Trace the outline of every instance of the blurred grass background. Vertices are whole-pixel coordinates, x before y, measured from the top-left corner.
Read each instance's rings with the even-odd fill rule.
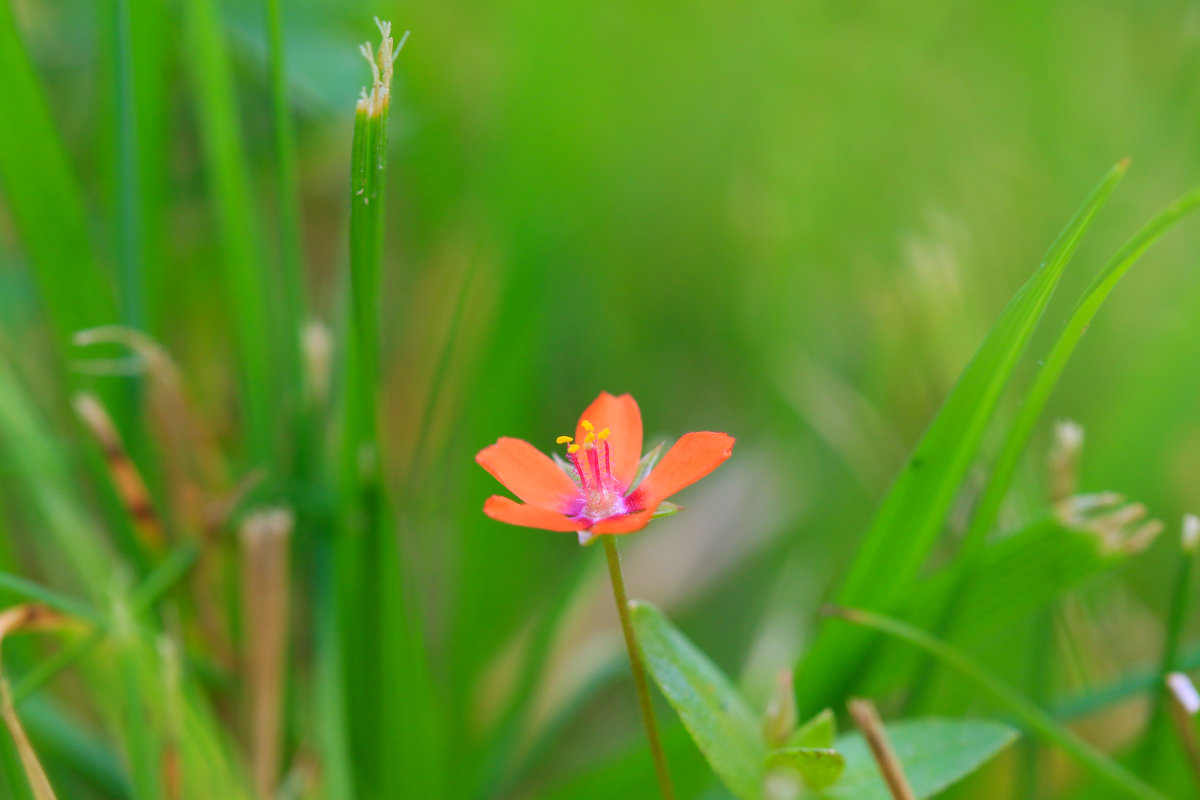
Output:
[[[1090,187],[1119,157],[1132,157],[1132,170],[1083,247],[1047,317],[1051,334],[1091,275],[1145,219],[1200,179],[1200,4],[1180,0],[988,3],[613,1],[593,6],[522,1],[367,3],[283,2],[284,77],[293,104],[308,317],[337,327],[343,311],[352,103],[367,74],[356,48],[374,14],[413,34],[396,64],[383,279],[383,446],[454,763],[445,796],[543,797],[565,782],[641,741],[596,554],[559,535],[505,528],[479,513],[494,483],[471,456],[499,435],[521,436],[548,450],[600,389],[636,395],[652,441],[696,429],[727,430],[739,439],[737,458],[683,501],[691,509],[628,542],[631,593],[661,604],[712,658],[763,697],[774,669],[797,660],[820,599],[841,575],[874,504],[982,337]],[[117,309],[81,315],[79,326],[120,321],[151,333],[174,358],[201,414],[213,424],[235,477],[259,465],[262,431],[247,431],[236,403],[244,309],[224,276],[231,261],[279,263],[281,247],[263,6],[228,2],[216,23],[230,58],[243,162],[232,167],[251,190],[232,251],[212,198],[222,190],[204,154],[195,62],[202,50],[185,33],[188,3],[14,1],[15,18],[81,193],[88,248],[67,253],[123,289]],[[1022,520],[1041,495],[1051,418],[1069,415],[1087,428],[1082,488],[1124,492],[1173,527],[1200,487],[1200,275],[1195,271],[1200,232],[1186,224],[1150,253],[1089,330],[1053,401],[1006,517]],[[64,365],[85,355],[56,340],[28,262],[34,257],[9,196],[0,191],[0,299],[6,356],[53,431],[50,442],[98,526],[106,515],[84,438],[67,423]],[[1162,543],[1119,575],[1075,598],[1084,616],[1105,620],[1082,664],[1056,659],[1049,694],[1153,661],[1178,550]],[[7,546],[24,574],[50,581],[56,573],[25,488],[56,468],[9,443],[0,457]],[[511,754],[494,749],[497,725],[521,678],[521,654],[578,579],[530,707]],[[130,10],[141,141],[123,143],[119,9]],[[68,382],[95,388],[137,420],[132,379],[72,373]],[[156,454],[136,425],[121,424],[155,490]],[[326,501],[277,473],[272,498],[319,505]],[[245,289],[269,321],[288,301],[279,291]],[[709,779],[694,754],[676,768]],[[247,363],[286,371],[261,353]],[[1005,668],[1022,675],[1021,652]],[[1002,797],[1004,776],[985,784]]]

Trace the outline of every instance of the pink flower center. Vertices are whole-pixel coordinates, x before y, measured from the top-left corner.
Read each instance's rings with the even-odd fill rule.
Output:
[[[624,493],[625,488],[611,472],[611,449],[608,441],[609,429],[605,428],[597,433],[590,421],[582,420],[581,425],[587,433],[581,443],[573,443],[572,437],[560,436],[557,440],[559,444],[568,444],[567,452],[579,481],[583,503],[576,516],[594,522],[614,516],[627,513],[627,505]]]

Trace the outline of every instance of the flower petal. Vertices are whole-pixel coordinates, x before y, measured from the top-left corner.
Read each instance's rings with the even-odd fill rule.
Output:
[[[574,520],[552,510],[543,507],[518,503],[507,497],[495,495],[488,498],[483,509],[485,514],[492,518],[505,523],[522,526],[554,531],[576,531],[586,526],[586,522]]]
[[[476,456],[476,461],[519,498],[527,503],[557,512],[570,512],[572,504],[579,502],[580,490],[562,470],[546,455],[529,443],[519,439],[505,437],[499,439],[495,444],[481,450]]]
[[[611,534],[625,534],[639,531],[644,528],[653,520],[654,510],[650,510],[612,517],[593,524],[590,530],[594,535]]]
[[[627,488],[635,476],[643,442],[643,428],[640,408],[630,393],[617,396],[603,391],[582,414],[576,430],[576,442],[582,442],[587,433],[581,422],[588,419],[597,434],[606,427],[611,431],[607,440],[610,446],[612,470],[615,477]]]
[[[692,432],[681,437],[662,458],[652,471],[629,498],[630,507],[652,513],[660,502],[707,475],[731,455],[735,439],[727,434],[711,432]]]

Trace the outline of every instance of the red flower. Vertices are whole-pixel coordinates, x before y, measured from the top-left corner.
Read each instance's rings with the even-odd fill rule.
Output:
[[[691,432],[679,439],[647,475],[641,476],[658,451],[641,458],[643,433],[640,411],[632,395],[614,396],[604,391],[583,413],[574,437],[558,436],[558,443],[567,445],[568,461],[560,459],[558,464],[526,441],[505,437],[478,453],[475,460],[525,503],[521,504],[503,496],[492,496],[484,503],[485,514],[505,523],[556,531],[580,531],[580,543],[587,543],[594,535],[631,533],[643,529],[670,496],[707,475],[731,455],[734,439],[725,433]],[[675,508],[669,504],[662,509],[664,515]]]

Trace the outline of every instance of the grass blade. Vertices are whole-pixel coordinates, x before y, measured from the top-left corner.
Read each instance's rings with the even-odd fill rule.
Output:
[[[855,609],[840,608],[833,611],[839,617],[855,624],[894,636],[922,649],[964,677],[985,694],[1006,708],[1035,735],[1047,742],[1058,746],[1096,777],[1129,796],[1143,800],[1167,800],[1163,795],[1059,723],[1052,717],[960,652],[928,634],[900,621],[866,611]]]
[[[279,236],[282,298],[286,306],[284,313],[285,332],[294,332],[298,336],[305,309],[305,263],[302,239],[300,196],[295,138],[290,110],[282,25],[282,0],[266,0],[269,75],[273,124]],[[288,347],[288,355],[298,355],[298,351]],[[293,368],[298,372],[300,367],[297,362]]]
[[[1078,302],[1058,338],[1045,358],[1006,436],[963,542],[963,555],[968,558],[978,551],[998,517],[1001,504],[1010,486],[1021,456],[1044,409],[1067,363],[1098,312],[1119,281],[1157,240],[1188,214],[1200,207],[1200,187],[1196,187],[1163,210],[1131,238],[1096,277]]]
[[[231,72],[214,0],[188,0],[184,3],[188,51],[186,61],[191,70],[197,99],[197,116],[211,183],[211,192],[226,273],[227,295],[232,303],[240,365],[244,428],[249,434],[248,450],[252,459],[260,465],[274,464],[278,439],[283,380],[281,346],[270,311],[272,293],[257,225],[253,194],[247,179],[246,162],[242,148]]]
[[[1054,518],[1037,521],[1018,532],[986,547],[972,571],[974,577],[964,582],[967,565],[956,562],[913,589],[910,600],[903,606],[903,619],[925,630],[935,628],[951,601],[959,610],[954,617],[954,624],[944,629],[942,638],[965,648],[1005,633],[1016,622],[1044,607],[1064,592],[1091,577],[1112,570],[1125,563],[1141,549],[1108,543],[1095,531],[1068,527]],[[906,684],[910,697],[929,685],[928,679],[914,684],[909,677],[920,672],[920,663],[928,657],[888,642],[873,661],[887,669],[873,669],[864,676],[864,692],[878,694]],[[1126,542],[1142,546],[1146,543],[1131,537]]]
[[[880,609],[891,609],[905,596],[936,541],[959,486],[976,455],[988,423],[1017,364],[1037,326],[1064,269],[1083,236],[1126,170],[1126,162],[1116,165],[1098,185],[1050,249],[1041,266],[1013,298],[972,359],[875,514],[845,582],[837,594],[839,604]],[[797,674],[796,681],[802,713],[813,713],[847,690],[852,683],[873,638],[870,631],[823,626]]]
[[[0,9],[0,99],[0,181],[32,269],[32,274],[64,352],[73,331],[114,321],[116,311],[113,292],[96,264],[88,231],[87,212],[81,192],[52,119],[40,84],[23,46],[9,0],[1,0]]]
[[[145,259],[143,183],[141,175],[139,117],[134,62],[133,21],[134,13],[131,0],[116,0],[111,4],[112,22],[113,93],[116,118],[116,179],[117,281],[121,323],[133,328],[142,328],[146,322],[144,274]]]
[[[379,291],[385,227],[384,206],[393,43],[388,23],[379,23],[383,40],[377,54],[363,46],[374,74],[374,85],[357,104],[351,172],[350,290],[341,427],[339,535],[334,543],[346,714],[354,723],[350,730],[355,789],[364,796],[441,796],[442,766],[439,719],[425,659],[420,617],[402,563],[394,519],[384,479],[377,421],[380,388],[379,335],[381,300]]]
[[[964,537],[960,552],[962,589],[971,580],[988,535],[996,524],[1003,503],[1035,427],[1067,363],[1101,307],[1122,277],[1159,238],[1200,205],[1200,186],[1178,199],[1150,221],[1121,248],[1084,292],[1037,373],[1006,435]],[[944,637],[963,615],[962,605],[948,602],[941,613],[942,619],[930,627]],[[954,600],[958,592],[947,594],[948,600]]]

